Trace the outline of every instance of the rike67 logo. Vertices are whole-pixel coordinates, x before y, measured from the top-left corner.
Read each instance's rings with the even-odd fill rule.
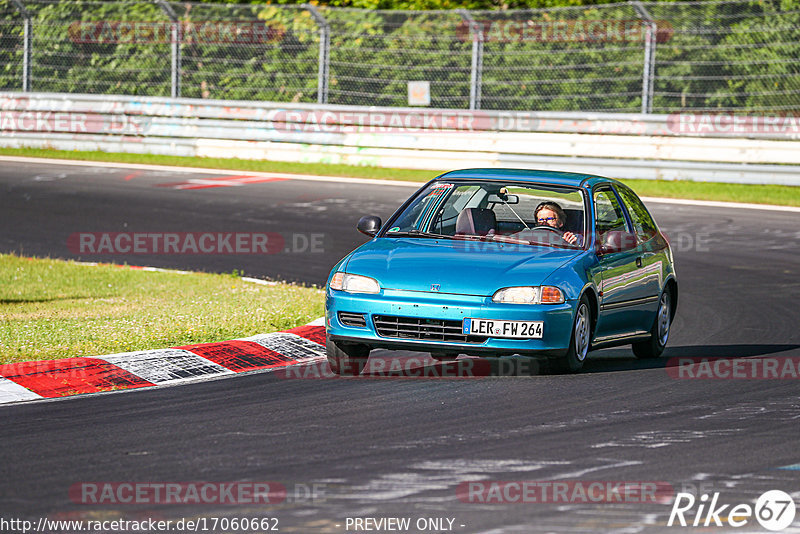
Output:
[[[792,524],[797,510],[791,495],[779,490],[770,490],[761,495],[757,500],[754,507],[745,503],[733,505],[727,504],[719,504],[719,492],[715,492],[709,501],[709,494],[702,494],[698,500],[692,493],[678,493],[675,498],[667,526],[697,527],[726,526],[737,528],[751,524],[753,517],[763,528],[773,531],[780,531]]]

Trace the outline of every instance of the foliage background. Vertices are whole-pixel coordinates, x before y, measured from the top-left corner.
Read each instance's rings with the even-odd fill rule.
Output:
[[[456,3],[451,0],[330,0],[317,5],[331,27],[329,104],[406,106],[408,80],[430,80],[432,107],[464,109],[469,106],[472,42],[461,15],[454,8],[473,8],[472,17],[496,29],[509,24],[638,20],[638,15],[629,3],[599,4],[594,0],[471,0]],[[800,4],[795,0],[727,0],[711,2],[648,2],[644,4],[658,22],[662,37],[656,48],[654,112],[667,112],[682,109],[731,109],[751,111],[800,111]],[[181,97],[316,103],[320,29],[308,9],[279,0],[275,3],[175,2],[170,4],[183,22],[255,21],[268,27],[275,38],[265,42],[201,42],[187,37],[182,43]],[[610,42],[505,39],[489,33],[484,53],[481,109],[564,110],[638,112],[641,108],[644,45],[642,39]],[[153,2],[39,0],[24,2],[33,15],[32,91],[170,96],[170,42],[78,42],[70,36],[70,24],[106,21],[170,21],[161,9]],[[10,0],[0,0],[0,90],[20,90],[22,75],[22,19]]]

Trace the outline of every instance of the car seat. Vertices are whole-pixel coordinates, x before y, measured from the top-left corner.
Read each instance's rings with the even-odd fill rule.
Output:
[[[496,229],[496,217],[493,210],[486,208],[466,208],[460,212],[456,221],[456,228],[455,235],[478,235],[482,236],[494,234]]]

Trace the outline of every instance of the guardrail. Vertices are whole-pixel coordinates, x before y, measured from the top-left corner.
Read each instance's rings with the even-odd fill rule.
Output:
[[[35,93],[0,93],[0,145],[7,147],[33,147],[304,162],[320,162],[438,170],[473,166],[557,169],[627,178],[649,178],[800,185],[800,118],[793,116],[742,116],[688,113],[666,115],[554,112],[513,112],[369,107],[121,96]]]
[[[674,2],[635,0],[622,2],[533,9],[460,9],[432,10],[358,9],[317,4],[251,3],[111,0],[82,2],[50,0],[0,0],[0,91],[84,93],[355,105],[407,106],[426,102],[435,108],[666,113],[684,109],[765,112],[800,109],[800,72],[797,68],[797,29],[800,24],[797,2],[740,0]]]

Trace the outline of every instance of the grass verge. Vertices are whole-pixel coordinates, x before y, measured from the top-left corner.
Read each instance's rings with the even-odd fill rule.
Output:
[[[179,273],[142,271],[110,265],[90,266],[60,260],[29,258],[0,253],[0,363],[89,356],[227,340],[281,330],[308,323],[324,314],[324,299],[322,290],[288,284],[260,285],[244,281],[236,274]]]
[[[290,173],[425,182],[441,171],[384,168],[323,163],[298,163],[242,160],[223,158],[209,158],[79,151],[65,151],[46,149],[22,149],[0,148],[0,155],[143,164],[165,165],[246,171]],[[800,187],[775,185],[752,185],[705,182],[655,180],[622,180],[627,183],[641,196],[676,198],[800,206]]]

